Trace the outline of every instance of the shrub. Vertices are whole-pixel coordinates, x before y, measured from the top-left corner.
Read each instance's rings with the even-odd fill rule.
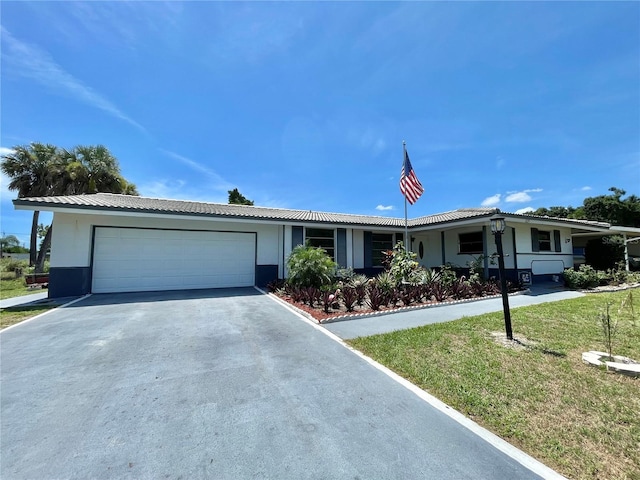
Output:
[[[349,285],[345,285],[341,290],[341,296],[346,309],[348,312],[352,312],[356,303],[358,300],[358,295],[357,291],[355,287]],[[365,294],[366,296],[366,289]]]
[[[445,264],[440,267],[439,275],[438,279],[438,283],[440,283],[447,289],[449,289],[457,279],[457,277],[453,267],[451,264]]]
[[[273,280],[267,284],[267,289],[271,292],[276,292],[282,290],[285,286],[285,280],[281,279],[275,279],[277,280]]]
[[[579,266],[579,270],[568,269],[564,271],[563,275],[566,286],[570,288],[592,288],[597,286],[606,279],[606,274],[597,271],[589,265],[585,264]]]
[[[628,272],[627,277],[627,283],[633,284],[636,283],[640,283],[640,272]]]
[[[413,252],[405,250],[402,242],[398,242],[394,247],[391,255],[391,259],[389,263],[389,273],[394,280],[396,286],[397,286],[403,283],[416,283],[416,279],[419,278],[422,268],[416,260],[417,254]]]
[[[348,285],[354,288],[356,292],[357,298],[357,302],[358,306],[363,306],[365,299],[367,295],[367,291],[369,280],[366,276],[367,275],[357,274],[349,281]]]
[[[375,285],[380,288],[384,297],[384,303],[387,305],[391,304],[395,305],[397,297],[396,291],[396,283],[395,279],[390,272],[385,271],[379,274],[375,279]]]
[[[325,250],[307,245],[304,246],[300,245],[293,249],[287,260],[287,265],[289,276],[288,283],[299,286],[320,288],[324,285],[330,285],[336,268],[336,264],[327,254]]]
[[[375,311],[379,310],[381,306],[383,306],[386,302],[386,296],[383,290],[377,284],[373,283],[369,289],[368,295],[369,305],[371,309]]]
[[[329,309],[337,307],[338,297],[338,292],[336,288],[332,286],[324,286],[320,291],[320,297],[322,301],[323,308],[325,313],[329,313]]]
[[[305,298],[305,293],[303,288],[302,287],[294,286],[288,286],[287,291],[294,302],[304,302]]]
[[[449,288],[442,282],[437,282],[432,286],[431,292],[436,301],[441,302],[445,300],[449,295]]]
[[[450,291],[453,298],[457,300],[469,298],[472,296],[472,289],[464,275],[453,282],[450,287]]]
[[[315,303],[319,302],[322,296],[322,292],[321,289],[314,286],[308,286],[306,287],[302,287],[302,291],[304,292],[304,299],[311,308]]]
[[[336,271],[335,275],[335,279],[338,281],[347,282],[351,281],[356,275],[352,268],[338,268]]]
[[[25,273],[29,267],[29,262],[26,260],[18,260],[10,258],[4,258],[0,264],[2,272],[14,272],[20,268]]]

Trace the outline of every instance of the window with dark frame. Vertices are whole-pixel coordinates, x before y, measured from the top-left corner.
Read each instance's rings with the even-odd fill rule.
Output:
[[[539,230],[536,228],[531,228],[532,252],[562,252],[562,245],[561,232],[558,230],[549,231]]]
[[[459,233],[459,254],[482,254],[484,251],[484,237],[482,231],[477,232]]]
[[[393,244],[393,234],[381,233],[372,233],[372,265],[375,267],[383,266],[383,261],[385,258],[384,251],[392,250],[394,245]]]
[[[551,234],[551,232],[549,231],[538,230],[538,243],[539,251],[552,251]]]
[[[305,239],[307,243],[313,247],[324,249],[331,258],[335,260],[335,250],[334,229],[308,228],[307,227]]]

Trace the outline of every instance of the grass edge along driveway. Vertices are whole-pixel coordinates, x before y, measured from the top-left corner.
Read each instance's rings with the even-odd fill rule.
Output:
[[[6,328],[17,324],[60,306],[60,304],[49,304],[37,305],[22,305],[0,309],[0,331]]]
[[[512,309],[513,336],[529,346],[522,348],[507,348],[495,340],[493,333],[505,332],[502,312],[347,341],[351,345],[469,417],[481,425],[569,478],[578,479],[611,478],[640,480],[640,456],[637,449],[640,442],[640,396],[638,392],[640,380],[606,372],[582,363],[581,353],[590,350],[605,350],[601,326],[597,317],[609,302],[611,315],[619,321],[614,343],[614,353],[640,360],[640,321],[636,313],[635,324],[627,309],[617,313],[622,301],[630,293],[626,292],[590,294],[582,298]],[[640,311],[640,288],[632,291],[634,312]]]

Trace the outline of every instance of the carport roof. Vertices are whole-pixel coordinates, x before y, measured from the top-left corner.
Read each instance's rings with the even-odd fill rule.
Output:
[[[13,201],[16,208],[29,210],[78,211],[101,213],[114,212],[123,212],[145,214],[163,214],[193,216],[202,216],[285,222],[299,222],[403,228],[405,223],[403,218],[321,212],[309,210],[298,210],[253,206],[164,199],[105,193],[87,195],[55,196],[20,198]],[[478,219],[490,216],[500,211],[494,208],[468,208],[415,218],[408,221],[408,226],[413,228]],[[559,221],[573,224],[608,229],[610,224],[580,220],[550,218],[504,213],[503,214],[513,218],[530,218],[539,221]]]

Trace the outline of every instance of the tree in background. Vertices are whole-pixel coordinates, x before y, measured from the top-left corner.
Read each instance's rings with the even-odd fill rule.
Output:
[[[587,219],[607,222],[614,225],[634,227],[640,227],[640,198],[635,195],[631,195],[624,199],[620,198],[626,194],[626,191],[612,186],[609,190],[613,194],[586,198],[583,203],[583,208],[584,214]]]
[[[59,170],[61,183],[60,188],[66,195],[87,194],[102,192],[113,193],[122,193],[132,195],[138,195],[135,185],[128,182],[122,177],[117,159],[111,154],[107,148],[101,145],[95,146],[77,146],[72,151],[61,150],[58,164],[53,167]]]
[[[229,196],[228,199],[228,204],[250,205],[250,206],[255,205],[253,201],[249,200],[240,193],[236,187],[232,190],[228,191]]]
[[[34,142],[28,145],[14,147],[11,153],[2,156],[1,170],[10,178],[9,189],[18,192],[18,198],[46,196],[84,194],[101,192],[137,195],[136,186],[123,179],[117,159],[103,146],[77,146],[71,150],[61,149],[53,145]],[[30,252],[30,265],[35,266],[36,272],[42,272],[46,254],[50,247],[52,231],[52,226],[39,228],[44,234],[39,253],[37,247],[39,211],[34,211],[31,233]]]
[[[29,197],[34,197],[54,195],[53,185],[56,181],[54,172],[51,167],[56,160],[59,152],[57,147],[53,145],[34,142],[26,146],[16,146],[11,153],[2,156],[1,170],[10,178],[9,189],[18,193],[18,198]],[[33,211],[30,245],[30,266],[35,265],[37,257],[37,228],[40,211]]]
[[[0,239],[0,254],[5,253],[25,253],[29,251],[22,247],[18,238],[14,235],[3,235]]]
[[[609,190],[612,194],[586,198],[583,202],[583,205],[577,208],[556,206],[548,208],[542,207],[531,213],[534,215],[565,218],[583,219],[606,222],[613,225],[635,227],[640,227],[640,198],[635,195],[631,195],[624,199],[621,198],[626,195],[626,191],[612,186]]]

